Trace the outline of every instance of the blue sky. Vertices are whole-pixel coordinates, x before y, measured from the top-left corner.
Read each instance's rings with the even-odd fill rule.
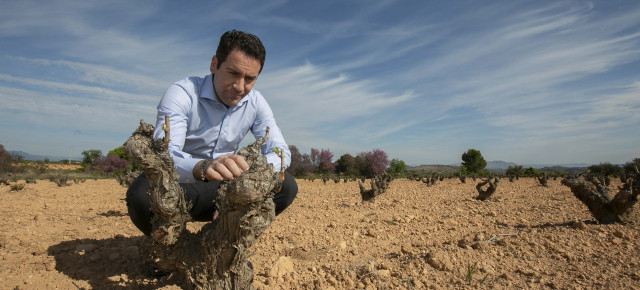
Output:
[[[353,155],[378,148],[410,165],[460,163],[461,154],[471,147],[481,151],[486,160],[503,160],[520,164],[543,163],[622,163],[640,157],[640,1],[268,1],[50,1],[6,0],[0,12],[0,142],[8,150],[20,150],[37,155],[68,156],[71,147],[74,157],[89,149],[111,150],[123,144],[142,119],[153,124],[159,99],[170,84],[185,77],[206,75],[221,33],[235,28],[259,35],[268,51],[265,66],[254,88],[267,98],[288,144],[297,146],[303,154],[314,148],[332,150],[336,159],[346,152]]]

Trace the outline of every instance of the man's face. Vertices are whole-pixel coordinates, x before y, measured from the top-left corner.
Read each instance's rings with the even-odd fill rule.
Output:
[[[257,78],[260,71],[260,62],[257,60],[248,56],[240,50],[233,49],[226,59],[217,69],[218,61],[217,56],[213,56],[210,68],[211,73],[215,75],[213,80],[213,84],[216,94],[223,103],[228,106],[235,106],[245,96],[250,92]]]

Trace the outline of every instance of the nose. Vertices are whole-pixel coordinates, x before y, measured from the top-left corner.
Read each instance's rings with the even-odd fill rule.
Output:
[[[244,79],[242,78],[238,78],[233,84],[234,89],[240,92],[243,92],[244,88]]]

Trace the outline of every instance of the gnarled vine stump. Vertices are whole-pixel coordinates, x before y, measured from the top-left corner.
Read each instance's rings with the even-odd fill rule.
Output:
[[[275,205],[272,198],[281,185],[279,175],[260,153],[260,148],[268,136],[258,139],[252,144],[240,150],[237,154],[244,157],[251,168],[232,181],[224,181],[219,188],[216,200],[216,206],[219,213],[218,218],[207,224],[196,234],[184,230],[186,223],[192,219],[189,214],[190,205],[186,200],[184,191],[177,181],[178,177],[167,149],[168,140],[152,140],[154,127],[141,121],[140,126],[127,141],[124,146],[124,150],[143,170],[149,183],[149,195],[151,202],[151,210],[154,214],[151,236],[152,242],[149,249],[153,263],[162,270],[177,272],[183,280],[186,288],[211,289],[250,289],[253,278],[253,269],[247,264],[248,250],[275,218]],[[166,136],[170,136],[167,129]]]
[[[485,180],[482,181],[476,185],[476,188],[479,193],[479,195],[475,198],[478,200],[484,201],[491,197],[495,192],[496,191],[499,180],[497,177],[492,178],[490,177]],[[488,184],[487,188],[483,190],[483,187]]]
[[[464,184],[465,182],[466,184],[466,177],[465,175],[461,175],[457,178],[459,178],[460,182]]]
[[[538,176],[537,179],[541,186],[546,187],[548,187],[548,181],[549,177],[545,172],[542,176]]]
[[[358,181],[362,201],[368,201],[372,202],[375,197],[385,192],[389,185],[392,179],[390,175],[386,173],[378,175],[371,179],[370,183],[372,188],[367,190],[364,186],[361,181]]]
[[[597,178],[587,175],[588,176],[569,177],[562,180],[562,184],[569,187],[576,198],[586,205],[591,213],[599,223],[605,224],[616,223],[625,223],[633,221],[631,214],[633,206],[638,202],[638,196],[640,193],[640,176],[636,167],[636,174],[627,178],[624,182],[622,186],[618,188],[618,193],[611,199],[610,197],[613,192],[609,185],[610,181],[606,178]]]

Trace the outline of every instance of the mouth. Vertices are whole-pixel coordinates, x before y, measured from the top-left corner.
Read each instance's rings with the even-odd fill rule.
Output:
[[[243,98],[243,95],[241,94],[232,94],[231,96],[233,100],[239,100]]]

